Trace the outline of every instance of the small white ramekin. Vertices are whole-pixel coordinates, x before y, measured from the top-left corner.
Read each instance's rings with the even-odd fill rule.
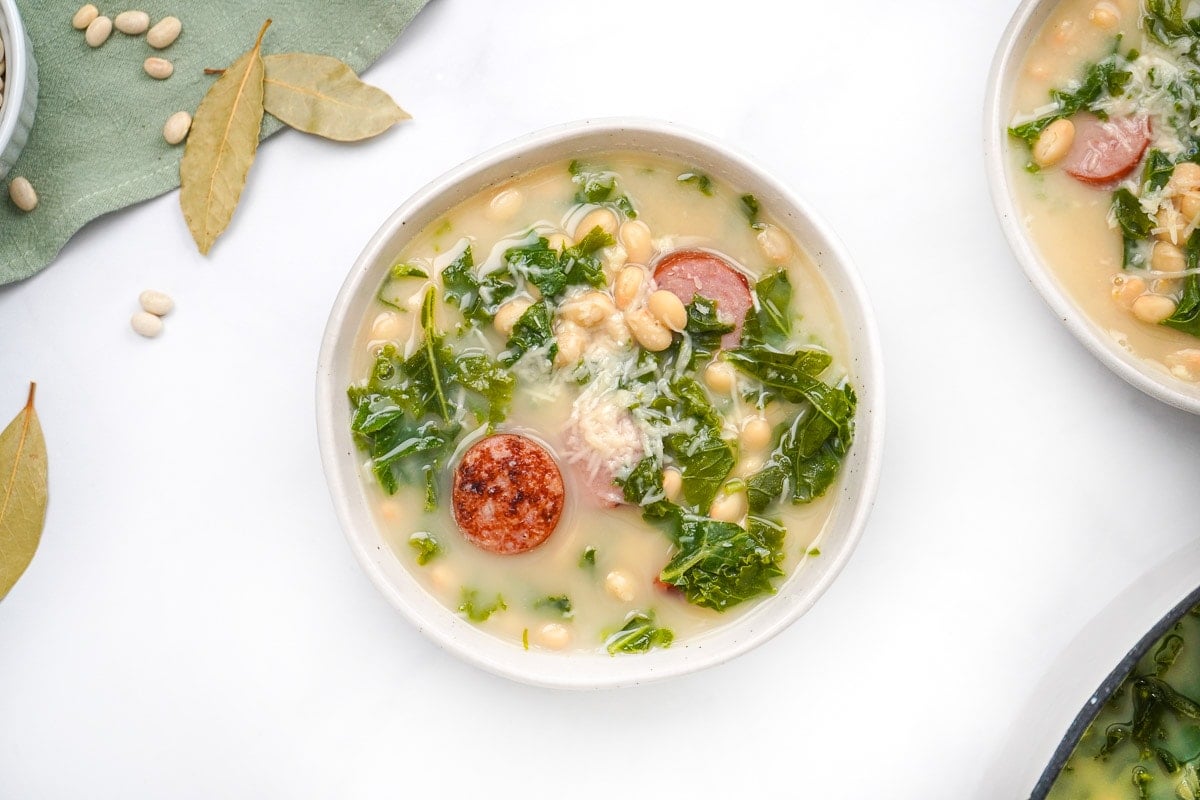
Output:
[[[1025,55],[1037,34],[1060,0],[1023,0],[1002,36],[992,65],[985,96],[984,123],[984,156],[993,202],[1006,238],[1030,282],[1071,333],[1098,359],[1121,378],[1152,397],[1194,414],[1200,414],[1200,384],[1185,382],[1120,346],[1114,338],[1092,321],[1068,294],[1029,237],[1015,198],[1013,180],[1006,155],[1011,144],[1007,130],[1011,120],[1013,92]]]
[[[726,661],[770,639],[808,610],[846,564],[864,528],[875,494],[882,455],[884,415],[882,361],[876,328],[863,285],[841,242],[792,191],[725,145],[667,123],[635,119],[608,119],[571,123],[533,133],[485,153],[428,184],[400,206],[371,239],[352,268],[332,308],[319,355],[316,398],[319,445],[334,505],[352,550],[378,589],[420,630],[445,649],[486,670],[527,683],[558,688],[585,689],[638,684],[691,672]],[[821,540],[821,555],[787,578],[777,593],[734,620],[695,638],[680,640],[667,649],[634,656],[612,657],[602,652],[562,654],[527,650],[488,634],[458,616],[423,589],[377,529],[359,473],[361,458],[351,437],[346,387],[356,379],[349,368],[357,331],[395,255],[411,237],[464,200],[496,184],[546,164],[603,151],[645,151],[689,163],[742,191],[753,193],[807,250],[836,299],[852,354],[850,369],[859,400],[856,438],[844,464],[835,508]]]
[[[38,93],[37,70],[32,46],[24,27],[14,0],[0,0],[0,37],[4,45],[6,68],[3,91],[4,101],[0,109],[0,179],[4,178],[12,168],[26,143],[33,125]]]

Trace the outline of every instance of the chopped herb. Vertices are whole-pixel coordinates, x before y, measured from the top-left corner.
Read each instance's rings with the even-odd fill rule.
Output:
[[[677,176],[677,181],[681,183],[693,184],[703,195],[710,197],[715,193],[711,179],[706,174],[695,172],[685,172]]]
[[[527,244],[510,248],[504,252],[504,259],[512,273],[535,285],[545,298],[556,299],[570,286],[579,285],[602,287],[605,283],[603,266],[595,255],[596,251],[614,243],[613,238],[597,226],[575,245],[560,252],[551,248],[547,239],[539,236]]]
[[[739,199],[741,208],[749,223],[751,228],[756,230],[760,230],[766,226],[759,221],[760,205],[754,194],[743,194]]]
[[[591,167],[577,160],[573,160],[568,167],[572,180],[578,188],[574,200],[578,203],[603,204],[609,205],[629,219],[637,218],[637,213],[628,197],[622,194],[616,194],[616,173]]]
[[[409,539],[409,544],[417,553],[417,563],[423,566],[442,552],[442,548],[431,532],[420,531],[412,534]]]
[[[605,639],[605,647],[611,656],[620,653],[644,653],[656,647],[668,648],[674,640],[674,634],[670,629],[655,626],[655,614],[651,611],[638,611],[630,614],[622,628]]]
[[[416,265],[405,262],[399,262],[391,267],[390,272],[390,276],[395,279],[411,277],[428,278],[428,273],[422,268]]]
[[[591,546],[587,546],[581,555],[579,562],[579,567],[583,569],[594,570],[596,565],[596,555],[597,551],[595,547]]]
[[[1166,185],[1174,169],[1174,164],[1166,154],[1157,149],[1152,149],[1147,155],[1142,177],[1142,183],[1152,189],[1160,189]]]
[[[743,333],[743,344],[768,344],[774,346],[781,346],[789,340],[792,334],[791,304],[793,295],[793,289],[786,271],[781,269],[765,276],[756,283],[753,294],[754,304],[752,310],[748,313]]]
[[[706,359],[719,350],[723,335],[735,329],[733,324],[722,322],[717,315],[717,305],[715,301],[697,294],[691,303],[687,305],[687,320],[685,331],[690,337],[693,354],[693,360],[689,367],[693,367],[697,360]]]
[[[432,235],[435,237],[441,237],[451,232],[453,228],[451,221],[448,219],[443,219],[438,226],[438,227],[433,230]]]
[[[1155,222],[1142,208],[1137,197],[1128,188],[1119,188],[1113,195],[1113,213],[1122,231],[1123,243],[1123,266],[1127,269],[1147,266],[1145,256],[1140,250],[1139,242],[1149,236],[1155,227]]]
[[[820,549],[816,547],[812,547],[807,552],[807,556],[812,557],[817,557],[821,555]]]
[[[483,622],[495,613],[506,610],[507,606],[501,595],[497,594],[495,600],[485,605],[479,602],[477,590],[463,587],[460,604],[458,611],[466,615],[473,622]]]
[[[471,247],[468,245],[441,273],[441,279],[444,286],[446,302],[456,305],[468,320],[476,323],[489,322],[493,319],[498,308],[516,290],[505,268],[481,276],[476,274]]]
[[[499,362],[507,366],[515,363],[530,350],[544,347],[548,361],[553,362],[558,349],[552,327],[553,314],[549,302],[543,299],[529,307],[516,322],[506,344],[506,350],[499,355]]]
[[[565,595],[560,595],[556,596],[549,596],[539,599],[533,603],[534,610],[547,611],[568,620],[573,617],[572,604],[570,598]]]
[[[529,628],[524,628],[522,634],[522,643],[523,649],[527,651],[530,649],[529,638]]]

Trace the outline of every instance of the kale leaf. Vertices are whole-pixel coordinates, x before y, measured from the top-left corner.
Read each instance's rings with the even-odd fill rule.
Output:
[[[442,548],[431,532],[419,531],[412,534],[409,539],[409,544],[417,553],[417,563],[423,566],[442,552]]]
[[[1122,231],[1123,247],[1123,267],[1127,269],[1132,268],[1141,268],[1146,266],[1146,258],[1139,246],[1139,242],[1149,237],[1155,225],[1154,220],[1143,210],[1137,197],[1128,188],[1121,188],[1113,193],[1112,205],[1114,215]]]
[[[687,316],[685,331],[690,337],[693,355],[689,368],[693,367],[697,360],[709,358],[720,349],[722,336],[734,329],[734,324],[722,322],[717,315],[717,303],[697,293],[691,303],[686,306]]]
[[[605,639],[605,647],[611,656],[620,653],[644,653],[656,647],[665,648],[669,647],[675,638],[671,629],[659,627],[655,624],[655,617],[652,611],[638,611],[630,614],[622,628]]]
[[[476,274],[471,247],[469,245],[440,273],[444,288],[446,301],[457,306],[468,320],[476,323],[491,322],[499,306],[515,292],[515,286],[505,269],[498,269],[484,275]]]
[[[781,346],[789,340],[792,334],[792,316],[791,305],[793,294],[793,288],[786,271],[781,269],[760,279],[754,287],[754,308],[748,313],[743,332],[743,343],[752,344],[769,344],[775,346]]]
[[[758,218],[760,213],[760,205],[755,195],[746,193],[739,198],[741,208],[743,213],[746,217],[751,228],[756,230],[760,230],[764,228],[765,224],[760,222]]]
[[[696,432],[690,435],[683,432],[670,433],[663,439],[664,449],[680,468],[684,498],[690,506],[702,513],[707,512],[717,492],[736,462],[734,450],[722,437],[722,422],[699,383],[691,377],[685,375],[675,378],[670,385],[670,393],[661,395],[650,406],[675,420],[695,420]]]
[[[519,361],[524,354],[530,350],[548,345],[546,352],[547,357],[552,363],[557,353],[557,346],[552,327],[552,312],[548,301],[542,300],[532,305],[518,318],[507,341],[505,350],[499,356],[500,363],[509,366]]]
[[[714,192],[713,183],[708,175],[692,171],[679,174],[676,179],[680,183],[684,183],[691,184],[704,195],[709,197],[713,196]]]
[[[594,570],[596,565],[596,559],[597,549],[593,546],[587,546],[581,555],[578,566],[582,569]]]
[[[543,611],[547,611],[554,615],[560,616],[565,619],[569,619],[573,617],[572,604],[570,598],[566,595],[558,595],[556,596],[549,596],[536,600],[533,605],[535,610]]]
[[[637,217],[636,210],[626,195],[616,193],[617,176],[613,172],[592,167],[574,159],[569,165],[568,169],[578,189],[574,198],[576,203],[606,204],[612,207],[627,218],[632,219]]]
[[[507,610],[507,606],[502,596],[498,594],[492,602],[484,604],[479,601],[477,590],[464,587],[462,591],[460,604],[458,611],[466,615],[471,621],[478,622],[486,621],[490,616],[497,612]]]
[[[576,285],[603,286],[605,282],[603,267],[595,252],[614,243],[613,238],[597,225],[579,243],[560,252],[550,247],[547,239],[540,236],[528,244],[510,248],[504,252],[504,259],[511,273],[521,277],[536,286],[544,297],[553,300],[561,296],[568,287]]]
[[[1057,106],[1055,110],[1029,122],[1010,128],[1009,133],[1032,147],[1046,127],[1058,119],[1068,117],[1082,110],[1089,110],[1103,118],[1104,114],[1095,104],[1104,97],[1121,95],[1131,76],[1130,72],[1124,68],[1127,61],[1115,52],[1104,59],[1089,66],[1075,88],[1071,90],[1051,90],[1050,96]]]
[[[1192,274],[1185,279],[1182,293],[1175,312],[1160,324],[1178,330],[1193,336],[1200,337],[1200,276]],[[1200,267],[1200,229],[1192,233],[1185,247],[1186,267],[1190,270]]]

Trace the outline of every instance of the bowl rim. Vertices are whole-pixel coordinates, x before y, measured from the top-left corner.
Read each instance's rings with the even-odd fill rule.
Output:
[[[1166,374],[1152,372],[1143,358],[1122,349],[1097,327],[1059,284],[1050,267],[1046,265],[1020,223],[1021,213],[1012,190],[1005,157],[1009,111],[1005,104],[1005,88],[1011,84],[1025,51],[1021,40],[1029,30],[1037,13],[1045,6],[1057,4],[1061,0],[1022,0],[1001,36],[990,68],[984,96],[983,141],[985,167],[993,206],[1008,244],[1028,279],[1046,303],[1077,340],[1102,363],[1126,382],[1148,395],[1179,409],[1200,415],[1200,396],[1175,387],[1169,382],[1178,380]]]
[[[0,152],[4,151],[15,134],[25,99],[28,65],[27,60],[31,55],[26,48],[27,41],[24,25],[14,0],[0,0],[0,27],[7,26],[8,36],[4,40],[4,55],[6,66],[3,91],[4,101],[0,108]],[[0,172],[0,181],[5,176]]]
[[[735,149],[704,134],[665,121],[636,117],[615,117],[562,123],[531,132],[489,149],[442,174],[416,191],[383,222],[354,262],[333,304],[319,351],[316,380],[316,409],[318,441],[328,488],[342,530],[359,563],[379,591],[414,625],[439,647],[484,670],[523,683],[557,689],[615,688],[660,680],[720,664],[767,641],[794,622],[811,607],[843,569],[860,540],[875,499],[882,464],[885,393],[882,356],[877,326],[864,284],[845,247],[825,221],[785,185]],[[819,236],[819,252],[810,241],[803,244],[815,261],[817,251],[835,266],[846,299],[837,299],[839,307],[856,311],[861,352],[856,352],[856,381],[870,387],[870,406],[860,404],[854,447],[862,448],[858,494],[838,530],[846,533],[841,549],[822,557],[826,569],[805,597],[794,601],[767,624],[748,631],[728,647],[710,648],[681,657],[672,656],[678,646],[618,663],[646,665],[642,668],[622,667],[604,675],[580,679],[557,666],[542,669],[540,663],[560,665],[574,658],[569,654],[552,653],[543,658],[510,659],[491,657],[454,637],[448,629],[421,618],[403,591],[390,580],[372,550],[390,548],[373,523],[364,531],[356,527],[351,508],[351,490],[358,487],[357,468],[336,443],[334,403],[344,399],[344,390],[333,385],[330,374],[342,351],[340,338],[348,307],[364,287],[373,264],[389,252],[386,245],[401,229],[406,219],[488,172],[511,164],[518,174],[538,166],[538,153],[566,142],[629,132],[668,139],[706,153],[777,192]],[[780,594],[759,604],[758,608],[789,598]],[[750,614],[715,629],[735,628]],[[649,149],[630,145],[632,151]]]

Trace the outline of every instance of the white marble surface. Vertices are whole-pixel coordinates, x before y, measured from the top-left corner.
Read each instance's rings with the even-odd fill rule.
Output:
[[[1000,235],[986,192],[980,148],[982,92],[992,51],[1016,2],[933,0],[812,3],[608,2],[435,0],[367,77],[399,98],[416,120],[370,144],[340,147],[286,132],[264,146],[236,221],[208,259],[195,254],[172,194],[90,225],[41,276],[0,291],[0,408],[16,413],[33,378],[50,448],[52,497],[43,544],[29,572],[0,606],[0,798],[282,798],[692,796],[963,798],[988,794],[976,785],[1010,736],[1009,728],[1062,647],[1117,591],[1196,536],[1194,508],[1200,421],[1141,396],[1092,360],[1029,288]],[[572,118],[629,114],[665,117],[726,138],[781,175],[827,216],[857,259],[878,310],[888,371],[889,429],[881,491],[872,523],[851,565],[813,611],[774,641],[730,664],[662,685],[576,695],[527,688],[475,670],[438,651],[386,604],[357,567],[335,523],[318,459],[313,422],[313,377],[318,341],[331,300],[359,249],[389,212],[423,182],[481,150],[530,130]],[[168,289],[178,301],[162,339],[140,340],[127,324],[145,287]]]

